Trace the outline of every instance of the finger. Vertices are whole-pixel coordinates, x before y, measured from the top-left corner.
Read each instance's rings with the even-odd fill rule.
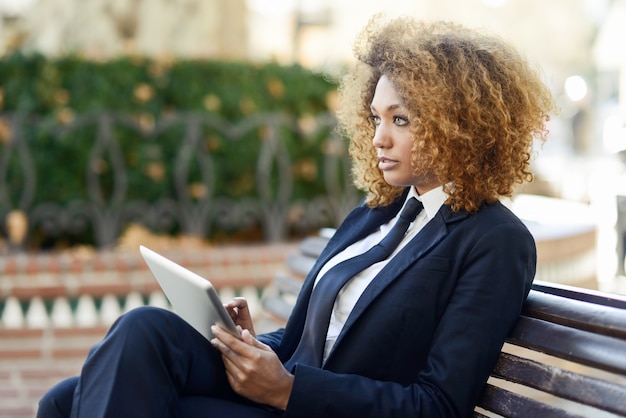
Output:
[[[222,352],[222,359],[224,366],[229,382],[233,388],[241,382],[245,375],[245,370],[248,370],[245,365],[245,359],[235,353],[231,350],[227,348]]]
[[[226,376],[229,383],[233,389],[238,383],[238,376],[239,370],[231,361],[226,358],[224,358],[224,363]]]
[[[250,331],[246,329],[241,332],[242,338],[243,341],[252,346],[261,349],[265,350],[269,350],[272,351],[270,347],[264,343],[258,340]]]
[[[211,344],[220,351],[221,355],[225,368],[236,376],[239,371],[240,367],[240,362],[242,361],[242,357],[240,356],[223,343],[216,338],[211,340]]]
[[[230,341],[233,339],[238,339],[225,329],[219,324],[215,324],[211,326],[211,331],[214,335],[216,337],[225,344],[230,346],[232,342]]]
[[[228,360],[225,360],[225,370],[227,379],[231,387],[235,392],[245,396],[242,392],[242,385],[241,372],[238,368],[234,366],[232,362],[228,362]]]
[[[229,302],[224,305],[228,310],[228,308],[247,309],[248,307],[247,300],[243,297],[236,297],[232,299]]]
[[[223,355],[222,357],[225,368],[228,372],[230,374],[235,378],[237,377],[240,371],[240,368],[237,362],[235,361],[227,355]]]
[[[213,338],[210,342],[213,347],[214,347],[224,355],[229,349],[228,347],[217,338]]]
[[[214,325],[210,328],[216,338],[221,345],[227,348],[229,352],[244,356],[250,354],[251,344],[244,343],[241,339],[234,336],[229,332],[224,329],[218,325]],[[219,349],[223,354],[227,354],[227,350]]]
[[[217,323],[213,325],[212,324],[211,329],[212,333],[222,341],[228,345],[230,345],[230,339],[233,338],[237,340],[241,340],[242,327],[238,325],[236,327],[236,332],[233,332],[224,328],[222,324]]]
[[[237,312],[233,309],[228,307],[228,305],[224,305],[224,306],[232,321],[235,322],[237,321],[238,316]]]

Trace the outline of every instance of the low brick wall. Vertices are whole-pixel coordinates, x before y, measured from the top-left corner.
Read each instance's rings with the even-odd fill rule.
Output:
[[[46,390],[61,379],[77,374],[90,347],[100,340],[116,317],[129,309],[146,304],[169,307],[158,286],[138,252],[94,252],[76,252],[52,255],[28,255],[22,254],[0,257],[0,418],[34,417],[38,401]],[[215,247],[177,250],[163,249],[163,254],[212,281],[224,300],[243,293],[250,301],[252,310],[259,312],[261,296],[277,271],[283,268],[286,256],[295,249],[297,244],[286,244]]]

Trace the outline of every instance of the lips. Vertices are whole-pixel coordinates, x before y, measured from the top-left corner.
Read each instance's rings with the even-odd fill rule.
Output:
[[[396,166],[399,162],[396,160],[391,159],[385,156],[379,156],[378,159],[378,166],[380,170],[384,171],[389,170]]]

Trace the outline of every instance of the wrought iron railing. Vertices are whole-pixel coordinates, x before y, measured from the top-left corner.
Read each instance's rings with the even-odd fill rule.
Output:
[[[183,234],[205,237],[217,229],[227,230],[257,227],[260,231],[260,239],[269,242],[284,240],[290,233],[311,230],[325,226],[335,226],[360,199],[360,194],[352,187],[345,141],[335,130],[335,119],[330,113],[323,113],[300,120],[282,113],[256,114],[236,122],[230,122],[210,113],[174,113],[158,118],[113,112],[101,112],[81,115],[58,115],[54,118],[45,118],[19,113],[0,114],[0,218],[3,222],[0,228],[10,249],[24,249],[43,232],[46,236],[75,235],[87,230],[91,231],[94,245],[101,248],[112,246],[129,223],[138,223],[156,231],[176,231]],[[226,182],[233,183],[234,178],[226,178],[217,166],[247,164],[234,160],[225,162],[221,153],[211,143],[223,144],[253,153],[254,167],[248,167],[253,184],[251,192],[237,196],[220,193]],[[294,175],[295,154],[303,152],[296,145],[316,141],[320,154],[311,157],[312,175],[319,186],[314,193],[296,193],[294,186],[298,180]],[[59,154],[56,170],[67,170],[84,189],[81,193],[58,200],[49,196],[64,195],[64,185],[38,172],[41,156]],[[169,156],[171,168],[147,164],[141,169],[158,178],[166,192],[153,198],[142,197],[141,183],[135,182],[137,158],[149,160],[149,155]],[[88,148],[86,161],[74,162],[71,151],[72,144]],[[133,155],[127,147],[142,147],[141,156]],[[62,143],[67,148],[62,154],[57,150]]]

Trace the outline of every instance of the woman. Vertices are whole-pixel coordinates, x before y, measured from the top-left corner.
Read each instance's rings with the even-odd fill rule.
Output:
[[[105,417],[139,416],[350,417],[470,417],[507,334],[519,315],[535,273],[536,255],[534,240],[522,222],[498,201],[513,193],[515,185],[532,179],[529,167],[533,141],[547,138],[545,125],[554,106],[552,96],[536,74],[512,48],[500,40],[451,24],[424,24],[404,17],[386,22],[376,16],[357,39],[355,50],[358,63],[343,81],[341,124],[349,136],[356,184],[369,194],[342,222],[305,281],[286,328],[256,337],[245,300],[237,298],[226,305],[242,332],[241,340],[216,327],[210,344],[174,314],[153,308],[140,308],[123,316],[89,355],[80,376],[58,384],[41,400],[39,416]],[[391,250],[357,273],[335,273],[344,266],[371,248],[387,247],[380,239],[394,235],[399,224],[405,227]],[[424,207],[415,218],[407,219],[400,211],[404,206]],[[350,279],[337,290],[328,290],[343,276]],[[321,315],[323,302],[330,300],[327,316]]]

